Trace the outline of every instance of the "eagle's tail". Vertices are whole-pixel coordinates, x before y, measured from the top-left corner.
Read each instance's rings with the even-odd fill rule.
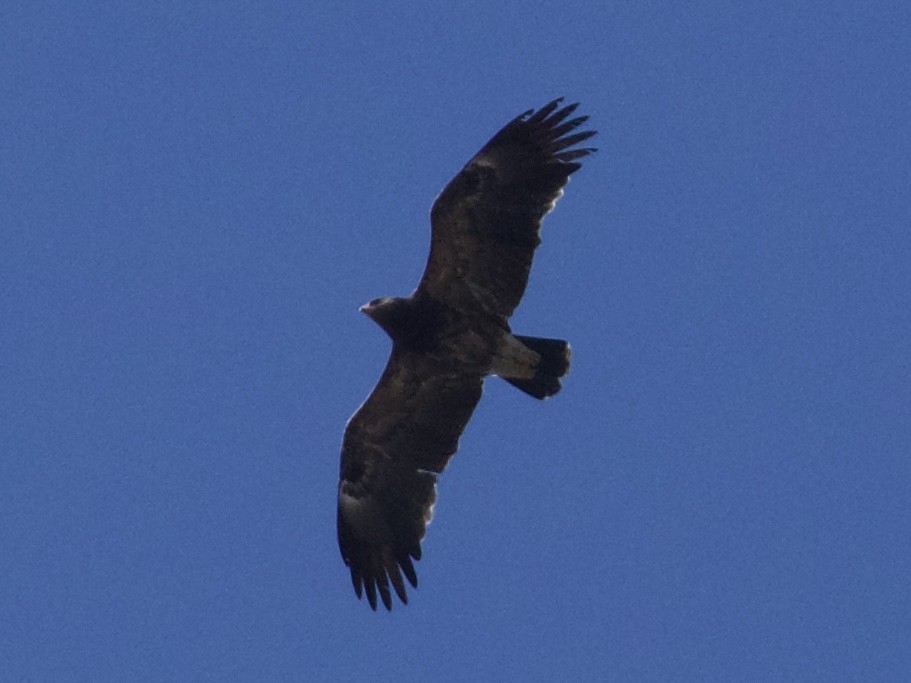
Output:
[[[543,399],[553,395],[560,391],[561,387],[560,378],[568,374],[570,359],[570,346],[568,342],[563,340],[513,335],[518,341],[541,357],[534,369],[534,376],[527,378],[503,377],[510,383],[524,392],[538,399]]]

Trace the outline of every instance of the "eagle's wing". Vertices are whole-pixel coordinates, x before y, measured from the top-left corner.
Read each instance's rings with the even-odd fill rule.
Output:
[[[483,378],[440,367],[428,356],[400,350],[393,346],[393,352],[375,389],[348,423],[343,441],[338,498],[337,528],[339,545],[344,561],[350,568],[354,588],[359,598],[365,589],[371,608],[376,609],[377,589],[386,608],[391,609],[390,582],[403,604],[408,602],[402,574],[416,587],[417,579],[412,562],[421,558],[420,542],[431,517],[436,495],[436,475],[444,470],[458,446],[458,440],[481,396]]]
[[[449,183],[435,201],[431,211],[432,237],[430,254],[418,291],[459,309],[475,311],[480,307],[489,312],[506,317],[510,316],[524,293],[543,217],[552,209],[572,173],[582,166],[576,160],[592,152],[592,148],[570,148],[594,135],[596,131],[572,132],[589,117],[569,118],[579,104],[559,108],[562,100],[556,100],[536,111],[531,110],[511,121],[490,140]]]

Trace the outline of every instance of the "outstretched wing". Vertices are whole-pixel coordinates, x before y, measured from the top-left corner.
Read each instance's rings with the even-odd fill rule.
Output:
[[[572,132],[589,117],[569,118],[579,104],[559,108],[562,100],[558,99],[535,111],[531,110],[511,121],[490,140],[446,187],[435,201],[431,211],[432,237],[430,254],[418,291],[463,310],[475,311],[479,306],[486,311],[507,317],[511,315],[524,293],[535,249],[540,242],[539,232],[542,219],[554,206],[569,178],[582,165],[576,161],[595,150],[591,148],[570,148],[594,135],[595,131]]]
[[[355,591],[359,599],[365,590],[372,609],[376,609],[378,592],[386,609],[391,609],[390,583],[403,603],[408,603],[402,574],[416,588],[417,580],[412,561],[421,558],[420,542],[431,519],[436,496],[436,475],[442,472],[457,449],[459,438],[481,396],[483,378],[440,367],[430,356],[407,352],[394,348],[382,377],[372,393],[348,423],[343,441],[338,498],[337,526],[340,551],[350,570]]]

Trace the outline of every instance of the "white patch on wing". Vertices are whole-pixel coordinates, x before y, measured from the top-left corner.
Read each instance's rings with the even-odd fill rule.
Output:
[[[437,487],[435,483],[434,485],[431,498],[427,506],[426,510],[424,514],[424,518],[425,526],[429,526],[433,519],[435,506],[437,499]]]
[[[547,206],[545,211],[545,215],[546,215],[553,211],[556,205],[559,200],[564,194],[564,190],[565,184],[558,189],[557,193],[551,202]],[[569,178],[568,176],[566,182],[569,183]],[[540,225],[539,228],[540,231]]]
[[[494,169],[497,168],[497,165],[494,157],[485,154],[483,155],[479,155],[472,159],[470,163],[471,166],[478,166],[490,168]]]
[[[379,523],[380,516],[378,507],[373,497],[369,495],[361,497],[357,497],[344,492],[344,485],[339,492],[339,506],[345,520],[356,536],[362,539],[376,538],[381,531]]]

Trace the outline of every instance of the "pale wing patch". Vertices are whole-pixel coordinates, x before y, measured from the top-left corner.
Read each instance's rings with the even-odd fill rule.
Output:
[[[372,495],[358,497],[345,492],[345,487],[343,483],[338,500],[340,510],[348,526],[356,537],[362,540],[370,540],[383,536],[384,532],[379,522],[382,518],[381,511]]]
[[[546,215],[553,211],[557,203],[564,194],[564,190],[565,184],[557,192],[554,198],[546,205],[545,214]],[[540,233],[541,225],[539,223],[538,230],[539,235]],[[567,177],[566,182],[567,184],[569,181],[569,177]]]

